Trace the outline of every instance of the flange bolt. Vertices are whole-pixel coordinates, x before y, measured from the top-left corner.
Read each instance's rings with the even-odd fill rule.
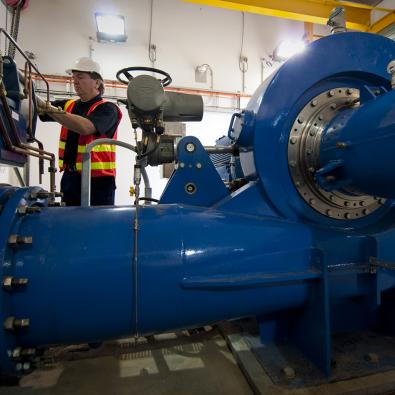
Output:
[[[28,279],[26,278],[17,278],[10,276],[8,276],[3,279],[3,286],[6,290],[10,291],[14,289],[15,288],[27,285],[28,281]]]
[[[347,143],[343,142],[337,142],[336,144],[336,148],[340,149],[344,149],[347,148]]]
[[[15,235],[10,235],[8,239],[8,244],[14,246],[22,244],[32,244],[32,237],[30,236],[22,236],[14,234]]]
[[[19,329],[25,328],[29,327],[30,323],[30,319],[29,318],[25,318],[19,319],[12,316],[6,318],[3,325],[5,330],[12,331]]]
[[[395,88],[395,60],[393,60],[388,64],[387,68],[387,72],[391,75],[391,85],[394,90]]]

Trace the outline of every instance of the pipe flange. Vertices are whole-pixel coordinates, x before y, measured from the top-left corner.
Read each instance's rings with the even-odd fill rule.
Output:
[[[334,191],[328,192],[321,188],[315,180],[315,173],[320,167],[319,157],[320,151],[320,144],[323,132],[332,119],[342,110],[359,106],[360,92],[356,89],[345,87],[338,87],[324,92],[312,99],[302,110],[297,117],[289,134],[288,147],[288,166],[294,184],[300,195],[311,208],[328,217],[339,220],[352,220],[364,217],[381,207],[386,200],[368,195],[354,194],[350,195],[340,191]]]

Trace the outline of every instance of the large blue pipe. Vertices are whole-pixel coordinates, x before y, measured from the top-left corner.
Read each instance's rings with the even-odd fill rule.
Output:
[[[53,344],[93,341],[135,334],[145,334],[163,330],[193,326],[225,319],[251,315],[257,312],[266,313],[301,306],[307,299],[307,284],[302,282],[318,276],[311,268],[311,232],[303,225],[277,220],[263,220],[209,210],[171,205],[158,207],[138,208],[138,259],[134,261],[134,232],[133,227],[135,208],[128,207],[110,208],[42,208],[40,213],[15,218],[12,231],[24,236],[33,235],[33,244],[7,248],[9,267],[4,269],[4,275],[29,279],[26,288],[8,295],[12,300],[12,308],[5,314],[21,318],[30,318],[29,328],[18,333],[18,341],[25,347]],[[284,293],[280,287],[267,287],[280,277],[280,281],[295,280]],[[299,278],[289,277],[291,273],[298,273]],[[8,205],[16,204],[11,200]]]
[[[395,198],[395,183],[391,181],[395,179],[395,157],[394,153],[395,139],[395,91],[391,91],[366,102],[356,109],[348,110],[340,113],[328,126],[324,132],[321,142],[320,159],[322,168],[338,161],[335,171],[338,181],[357,192],[387,198]]]
[[[91,342],[139,334],[143,335],[180,328],[194,327],[227,319],[256,315],[267,317],[302,308],[313,301],[319,301],[313,292],[316,286],[326,279],[326,260],[322,260],[317,252],[318,239],[322,238],[327,243],[344,243],[341,258],[335,253],[328,256],[331,266],[342,275],[333,278],[330,293],[331,300],[347,305],[346,300],[370,295],[370,279],[358,271],[351,270],[345,277],[343,259],[357,263],[363,250],[369,253],[370,239],[358,234],[326,234],[319,236],[321,231],[302,224],[280,219],[239,214],[219,210],[175,205],[164,205],[137,208],[133,207],[119,207],[63,208],[41,207],[41,211],[21,215],[16,212],[28,202],[40,205],[40,201],[29,199],[30,189],[14,189],[2,188],[0,199],[3,209],[0,219],[0,235],[3,278],[28,279],[28,284],[0,293],[1,312],[4,323],[9,317],[29,320],[29,326],[17,330],[0,332],[0,359],[3,370],[12,371],[15,367],[8,350],[36,348],[56,344]],[[10,234],[24,238],[32,236],[32,243],[10,244]],[[390,289],[395,283],[389,278],[380,286],[380,290]]]

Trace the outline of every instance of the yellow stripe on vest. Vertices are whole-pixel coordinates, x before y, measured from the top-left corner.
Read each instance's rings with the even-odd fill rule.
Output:
[[[63,166],[63,160],[59,159],[58,162],[59,169],[60,168],[64,167]]]
[[[71,99],[67,101],[64,106],[64,111],[67,111],[71,104],[74,103],[75,100]]]
[[[115,145],[103,144],[102,144],[94,147],[93,146],[92,152],[116,152],[116,148]],[[84,145],[78,145],[78,153],[83,153],[85,152],[86,146]]]
[[[66,145],[66,142],[62,141],[59,141],[59,148],[64,150]]]
[[[116,166],[115,162],[94,162],[92,163],[91,164],[91,170],[112,170],[116,168]],[[76,166],[77,170],[82,170],[82,163],[77,163]]]

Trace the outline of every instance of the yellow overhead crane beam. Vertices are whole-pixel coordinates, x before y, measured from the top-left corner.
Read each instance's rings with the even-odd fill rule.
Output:
[[[182,1],[223,8],[239,11],[259,14],[311,23],[321,24],[325,25],[334,7],[340,6],[345,8],[346,12],[347,28],[360,31],[366,31],[377,32],[395,22],[395,11],[390,9],[369,6],[345,1],[321,0],[182,0]],[[374,24],[371,24],[371,14],[372,10],[387,12],[387,15]]]
[[[381,31],[385,28],[395,23],[395,12],[393,11],[392,11],[372,25],[370,27],[368,31],[373,33],[377,33]]]

